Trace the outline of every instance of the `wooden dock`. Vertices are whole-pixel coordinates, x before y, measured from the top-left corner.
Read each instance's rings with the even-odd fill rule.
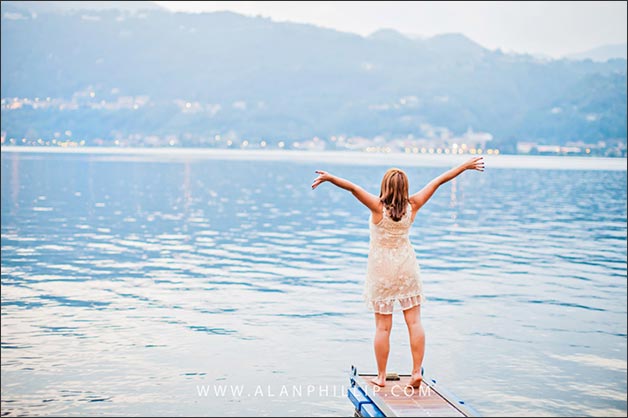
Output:
[[[398,375],[397,380],[387,380],[386,385],[383,389],[369,381],[376,375],[358,373],[356,368],[352,366],[350,376],[351,386],[348,390],[348,397],[355,406],[355,417],[474,417],[479,416],[475,410],[446,390],[438,386],[436,381],[425,376],[420,388],[411,388],[406,386],[410,375]]]

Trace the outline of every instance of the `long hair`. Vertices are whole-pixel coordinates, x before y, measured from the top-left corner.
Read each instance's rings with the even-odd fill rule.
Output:
[[[389,212],[391,218],[395,221],[401,220],[405,213],[409,199],[408,188],[408,180],[407,176],[402,170],[395,168],[391,168],[385,173],[381,183],[380,200]]]

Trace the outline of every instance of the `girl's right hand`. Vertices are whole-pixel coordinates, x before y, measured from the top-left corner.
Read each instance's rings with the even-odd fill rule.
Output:
[[[465,170],[473,170],[484,171],[484,163],[483,156],[479,156],[481,157],[476,157],[472,158],[466,162],[465,162],[463,166],[464,166]]]
[[[314,171],[319,175],[314,181],[312,185],[312,189],[314,189],[319,185],[324,182],[330,180],[332,176],[328,173],[324,171],[316,170],[318,171]]]

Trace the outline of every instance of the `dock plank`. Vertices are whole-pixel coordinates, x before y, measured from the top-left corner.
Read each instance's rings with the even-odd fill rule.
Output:
[[[384,409],[389,409],[395,416],[406,417],[412,416],[443,417],[464,417],[465,415],[434,389],[423,381],[420,388],[406,388],[410,378],[409,376],[400,376],[400,380],[394,381],[387,381],[386,386],[382,388],[370,382],[372,375],[357,375],[358,380],[357,383],[367,391],[374,398],[379,400],[378,405],[385,404]]]

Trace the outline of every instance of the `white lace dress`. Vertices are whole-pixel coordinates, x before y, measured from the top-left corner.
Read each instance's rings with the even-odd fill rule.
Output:
[[[420,271],[415,252],[409,239],[409,231],[412,224],[412,208],[409,203],[403,218],[397,222],[390,218],[385,207],[383,211],[383,219],[377,224],[373,224],[372,215],[369,220],[370,228],[370,248],[368,258],[364,295],[367,304],[374,312],[382,314],[392,314],[395,301],[399,301],[402,311],[421,304],[424,300]]]

